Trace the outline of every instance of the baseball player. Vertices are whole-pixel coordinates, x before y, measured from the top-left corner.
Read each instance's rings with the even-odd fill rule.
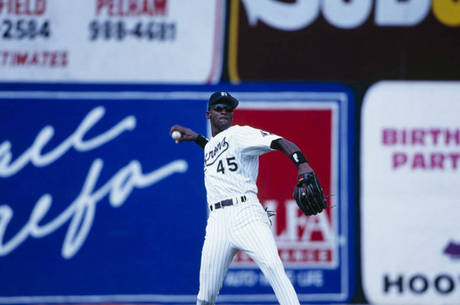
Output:
[[[258,156],[273,150],[279,150],[289,157],[298,169],[298,184],[294,196],[300,198],[319,199],[308,207],[308,215],[316,214],[322,211],[325,202],[322,191],[312,169],[298,147],[293,143],[277,135],[248,126],[232,125],[233,113],[239,102],[227,92],[215,92],[210,97],[206,116],[210,123],[212,136],[209,140],[190,129],[177,125],[172,126],[170,132],[177,144],[183,141],[195,142],[204,149],[204,172],[208,206],[210,211],[207,222],[205,239],[202,251],[200,274],[200,286],[196,304],[202,305],[215,304],[216,298],[223,283],[224,277],[233,258],[237,251],[245,251],[257,264],[264,274],[273,289],[280,304],[299,304],[296,293],[284,270],[270,226],[269,217],[257,198]],[[315,178],[314,183],[309,183],[311,175]]]

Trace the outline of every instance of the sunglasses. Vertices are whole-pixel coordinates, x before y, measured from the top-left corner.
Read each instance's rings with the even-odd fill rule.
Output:
[[[213,106],[212,109],[213,110],[217,112],[222,112],[224,110],[229,113],[233,112],[233,108],[229,106],[223,105],[215,105],[217,106]]]

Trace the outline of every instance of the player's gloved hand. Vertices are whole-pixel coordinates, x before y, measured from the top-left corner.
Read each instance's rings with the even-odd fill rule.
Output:
[[[297,180],[297,184],[294,190],[293,196],[295,199],[297,204],[304,214],[308,216],[315,215],[322,212],[323,210],[327,208],[327,202],[325,198],[324,193],[320,184],[319,180],[314,172],[310,172],[298,176]]]

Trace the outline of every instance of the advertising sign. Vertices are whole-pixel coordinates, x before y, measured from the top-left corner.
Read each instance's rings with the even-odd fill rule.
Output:
[[[169,83],[173,82],[202,83],[216,82],[220,77],[225,15],[225,5],[223,0],[212,1],[144,0],[90,0],[70,1],[48,0],[0,0],[0,81],[65,81],[94,82],[150,82]]]
[[[403,1],[393,0],[357,0],[353,1],[335,0],[298,0],[294,1],[278,0],[232,0],[230,8],[229,49],[229,72],[231,81],[265,80],[269,81],[278,80],[351,81],[371,82],[383,79],[459,79],[458,68],[460,64],[458,56],[460,52],[460,5],[459,1],[431,0]]]
[[[169,135],[169,128],[177,122],[186,125],[204,134],[207,122],[195,119],[204,116],[205,103],[185,98],[173,98],[173,91],[166,94],[142,92],[28,91],[0,91],[0,303],[15,303],[118,302],[149,301],[192,302],[197,291],[201,248],[207,214],[202,179],[202,152],[193,145],[176,145]]]
[[[364,291],[368,300],[374,303],[397,304],[458,304],[460,297],[460,224],[458,218],[460,214],[460,190],[459,186],[460,156],[460,125],[458,117],[460,110],[460,82],[381,82],[370,88],[365,97],[362,115],[361,186],[361,222],[363,277]]]
[[[268,210],[275,211],[276,215],[272,217],[272,229],[282,261],[301,301],[308,302],[324,300],[331,302],[348,300],[354,287],[353,266],[350,261],[353,250],[353,203],[348,192],[352,190],[352,182],[347,177],[351,170],[351,163],[348,159],[352,133],[347,125],[351,98],[347,91],[337,92],[314,92],[315,88],[311,88],[312,92],[233,93],[242,100],[234,115],[234,124],[249,125],[282,136],[298,144],[317,173],[326,194],[331,195],[328,199],[330,204],[334,207],[316,216],[307,217],[301,213],[292,197],[292,193],[298,171],[288,158],[279,152],[271,152],[260,157],[260,162],[258,183],[260,201]],[[276,302],[272,289],[258,267],[246,253],[239,252],[235,257],[226,276],[219,300],[226,301],[239,301]]]
[[[235,124],[247,124],[279,134],[298,144],[316,171],[332,207],[318,216],[302,216],[292,197],[297,172],[291,161],[279,152],[272,152],[261,157],[259,186],[260,201],[268,208],[277,212],[272,227],[285,268],[302,302],[347,302],[355,286],[354,223],[354,101],[348,89],[340,85],[271,83],[234,86],[118,85],[38,84],[0,86],[0,227],[0,304],[139,302],[162,304],[195,304],[199,283],[200,259],[208,213],[203,176],[203,150],[194,143],[175,144],[168,133],[173,123],[185,126],[205,135],[208,131],[205,114],[208,99],[212,91],[228,90],[242,102],[235,114]],[[276,302],[275,295],[256,265],[242,253],[237,253],[224,281],[218,302],[259,304]]]

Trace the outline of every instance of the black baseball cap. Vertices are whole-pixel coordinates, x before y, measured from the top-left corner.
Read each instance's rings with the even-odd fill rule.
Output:
[[[239,103],[237,99],[232,96],[227,92],[223,91],[219,91],[214,93],[210,96],[208,105],[208,109],[215,105],[221,104],[225,104],[231,106],[233,110],[234,109],[238,106]]]

